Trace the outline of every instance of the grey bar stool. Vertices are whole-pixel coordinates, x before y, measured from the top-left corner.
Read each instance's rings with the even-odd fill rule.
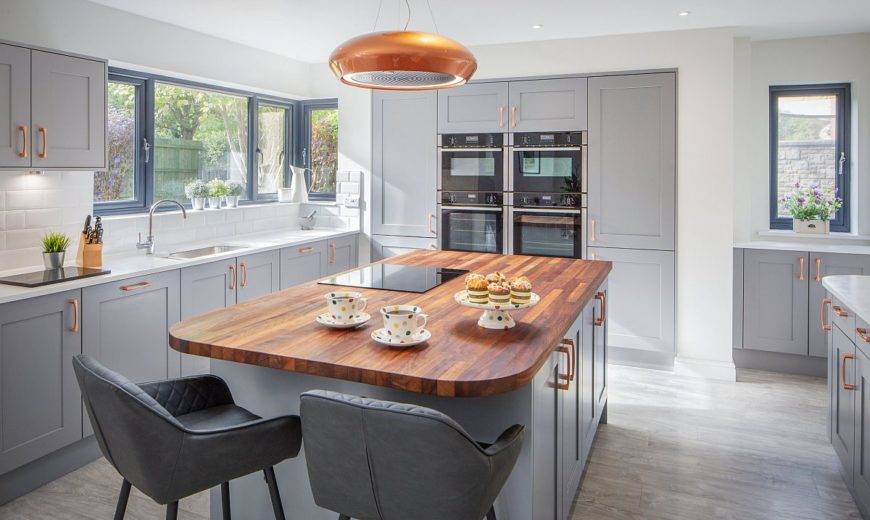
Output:
[[[87,356],[79,355],[72,360],[84,402],[100,449],[105,457],[124,478],[114,518],[120,520],[124,518],[131,485],[135,486],[159,504],[167,505],[166,520],[177,519],[179,499],[221,484],[223,519],[230,519],[229,480],[262,470],[269,488],[274,513],[277,520],[285,520],[273,466],[298,454],[302,442],[299,416],[286,416],[264,419],[235,404],[226,383],[220,377],[203,375],[137,385]]]
[[[511,472],[521,450],[524,428],[520,425],[511,426],[491,445],[477,443],[451,418],[435,410],[418,406],[360,397],[320,390],[302,393],[300,405],[304,446],[309,478],[315,502],[319,506],[338,513],[340,520],[356,519],[361,520],[480,520],[486,515],[487,520],[495,520],[493,503]]]

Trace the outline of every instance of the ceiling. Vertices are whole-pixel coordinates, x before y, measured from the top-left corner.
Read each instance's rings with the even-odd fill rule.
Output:
[[[567,0],[429,0],[440,33],[470,45],[717,27],[737,27],[737,35],[767,39],[870,31],[870,0],[617,0],[613,1]],[[324,62],[337,44],[353,36],[373,29],[380,0],[90,0],[97,3],[307,62]],[[383,0],[377,29],[384,30],[396,28],[408,16],[403,0]],[[430,31],[433,27],[426,0],[409,0],[412,12],[409,28]],[[690,11],[689,16],[677,16],[680,11]]]

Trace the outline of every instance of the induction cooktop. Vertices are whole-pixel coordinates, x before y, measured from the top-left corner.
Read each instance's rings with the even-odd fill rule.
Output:
[[[407,292],[423,293],[469,271],[465,270],[430,266],[422,266],[382,263],[371,265],[320,280],[319,284],[345,286]]]
[[[57,269],[46,270],[23,273],[6,277],[0,277],[0,284],[4,284],[25,287],[35,287],[68,281],[81,278],[85,278],[110,273],[109,270],[94,268],[85,268],[73,266],[68,266]]]

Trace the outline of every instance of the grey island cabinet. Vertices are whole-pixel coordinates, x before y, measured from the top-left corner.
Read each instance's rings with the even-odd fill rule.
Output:
[[[818,327],[824,332],[827,340],[829,405],[829,424],[828,435],[839,460],[841,473],[864,518],[870,518],[870,403],[867,398],[870,381],[870,304],[870,276],[843,275],[826,277],[821,280],[826,292],[820,304]]]

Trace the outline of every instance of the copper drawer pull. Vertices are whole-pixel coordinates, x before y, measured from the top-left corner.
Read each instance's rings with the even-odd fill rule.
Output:
[[[67,302],[73,306],[73,321],[72,325],[69,330],[74,333],[79,332],[80,328],[80,323],[79,316],[80,312],[79,301],[78,299],[69,299]]]
[[[565,390],[569,389],[570,385],[570,365],[569,368],[569,375],[558,374],[558,379],[556,383],[556,387],[561,390]],[[571,354],[569,349],[564,343],[555,348],[556,351],[562,353],[567,354],[569,361],[569,365],[571,360]],[[564,383],[558,382],[562,380],[566,381]]]
[[[146,288],[151,287],[151,282],[145,281],[119,287],[121,291],[128,292]]]
[[[512,106],[510,110],[510,127],[514,129],[517,125],[518,121],[517,111],[517,107],[516,106]]]
[[[603,326],[606,322],[607,307],[606,306],[606,294],[603,292],[599,292],[595,295],[595,299],[598,299],[601,303],[601,311],[600,316],[595,319],[594,324],[596,326]]]
[[[48,145],[47,136],[47,131],[45,127],[40,127],[38,131],[41,137],[42,141],[42,146],[41,150],[38,155],[39,158],[47,158],[47,149]]]
[[[853,384],[846,383],[846,359],[855,359],[856,357],[854,354],[848,353],[842,356],[841,371],[841,380],[843,389],[848,390],[853,390],[857,387]]]
[[[232,290],[236,289],[236,269],[235,265],[231,264],[232,265],[229,265],[230,276],[229,285],[229,289]]]
[[[820,318],[821,330],[824,332],[828,332],[832,330],[832,326],[826,321],[827,314],[825,311],[826,306],[830,305],[833,301],[829,298],[822,298],[820,306]]]
[[[246,262],[242,262],[240,263],[240,267],[242,274],[242,281],[240,286],[244,288],[245,286],[246,288],[248,284],[247,269],[247,264]]]
[[[21,132],[22,140],[22,147],[20,152],[18,152],[18,156],[22,158],[28,158],[28,150],[27,135],[29,131],[27,125],[22,125],[17,128]]]
[[[817,282],[821,282],[822,280],[822,259],[820,258],[816,258],[815,262],[816,266],[816,270],[815,281]]]
[[[569,353],[569,369],[568,380],[573,381],[576,376],[576,345],[574,340],[569,338],[563,339],[562,344],[570,348]]]
[[[428,214],[427,219],[427,225],[429,233],[433,234],[437,234],[437,232],[432,223],[433,221],[436,217],[434,214]]]
[[[838,317],[847,317],[850,315],[839,306],[833,305],[832,308],[835,313]]]
[[[336,246],[334,242],[330,242],[329,245],[330,250],[329,263],[332,264],[336,262]]]
[[[498,126],[499,128],[503,128],[504,124],[504,111],[505,107],[503,106],[499,106],[498,109]]]
[[[313,247],[302,247],[298,249],[298,251],[299,253],[304,254],[309,253],[313,251]]]
[[[805,259],[806,258],[803,257],[799,258],[799,280],[803,282],[806,278],[805,273]]]
[[[596,234],[595,230],[596,222],[593,218],[589,222],[589,240],[590,242],[594,242],[598,239],[596,239]]]
[[[857,335],[865,342],[870,343],[870,333],[869,335],[867,329],[862,327],[857,327],[856,330]]]

